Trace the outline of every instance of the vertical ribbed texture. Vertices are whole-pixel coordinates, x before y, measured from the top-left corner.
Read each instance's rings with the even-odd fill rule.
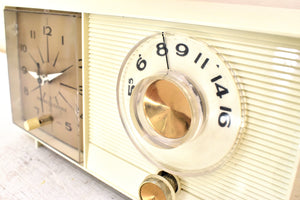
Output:
[[[206,42],[217,51],[231,66],[243,89],[242,93],[245,94],[246,111],[247,119],[245,132],[238,148],[231,159],[222,167],[214,171],[195,178],[182,178],[183,189],[204,199],[271,199],[287,199],[288,190],[292,183],[297,159],[297,152],[300,142],[300,103],[300,40],[291,38],[214,28],[157,21],[95,15],[89,15],[89,56],[88,60],[89,102],[88,118],[89,122],[89,142],[94,144],[112,154],[146,171],[150,169],[149,164],[133,146],[123,128],[118,112],[116,97],[116,91],[117,77],[123,60],[131,48],[140,40],[158,31],[177,32],[187,34]]]

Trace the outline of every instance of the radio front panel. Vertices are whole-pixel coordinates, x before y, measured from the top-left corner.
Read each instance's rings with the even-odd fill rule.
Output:
[[[299,165],[300,125],[299,121],[300,51],[300,37],[234,29],[164,20],[157,20],[138,17],[120,16],[97,13],[80,13],[7,7],[5,13],[8,63],[14,121],[18,125],[25,128],[35,139],[134,200],[151,198],[169,199],[292,199]],[[28,23],[33,15],[38,15],[32,27],[21,25]],[[57,21],[74,26],[75,32],[60,25]],[[63,137],[64,132],[69,133],[77,130],[70,138]],[[65,22],[60,18],[66,19],[71,21]],[[17,79],[12,75],[18,73]]]

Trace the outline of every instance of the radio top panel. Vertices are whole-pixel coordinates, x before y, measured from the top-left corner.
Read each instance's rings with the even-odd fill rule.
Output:
[[[300,3],[295,0],[287,2],[283,0],[272,2],[264,1],[263,7],[261,2],[247,2],[240,1],[237,3],[224,3],[227,1],[215,0],[214,2],[200,1],[192,1],[184,0],[176,1],[168,0],[162,1],[158,0],[148,1],[130,0],[132,1],[113,0],[108,2],[104,0],[87,0],[83,3],[80,1],[65,0],[67,1],[54,0],[47,2],[36,0],[27,1],[11,0],[3,0],[4,6],[10,6],[59,10],[109,15],[161,20],[219,27],[233,29],[259,32],[296,37],[300,37],[300,21],[296,19],[300,19]]]

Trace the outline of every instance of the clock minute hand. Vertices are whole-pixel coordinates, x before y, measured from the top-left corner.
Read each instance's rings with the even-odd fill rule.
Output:
[[[67,67],[60,72],[63,73],[67,71],[68,70],[74,66],[72,65],[71,65]]]
[[[36,73],[38,72],[29,71],[28,72],[33,78],[37,80],[39,77],[40,76]]]
[[[43,81],[47,81],[50,82],[63,74],[64,73],[61,72],[57,73],[48,74],[45,76],[45,80]]]

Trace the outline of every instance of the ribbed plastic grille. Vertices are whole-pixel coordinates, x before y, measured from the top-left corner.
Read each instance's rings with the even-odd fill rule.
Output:
[[[206,42],[217,51],[230,65],[243,88],[244,100],[246,104],[246,126],[245,133],[239,146],[232,158],[222,167],[212,172],[193,178],[182,178],[183,189],[204,199],[287,199],[294,176],[300,140],[300,103],[300,39],[215,28],[158,21],[136,19],[95,15],[90,15],[88,28],[89,52],[88,64],[89,102],[88,116],[89,120],[89,142],[134,165],[147,171],[151,169],[150,165],[133,146],[127,136],[119,118],[116,97],[116,91],[117,77],[123,60],[131,48],[139,41],[145,37],[160,31],[178,32],[183,34],[187,34]]]

